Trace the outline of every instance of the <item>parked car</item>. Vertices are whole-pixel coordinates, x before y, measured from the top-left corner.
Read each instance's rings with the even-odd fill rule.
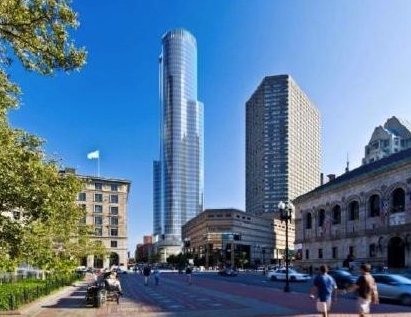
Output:
[[[338,289],[345,289],[349,286],[356,283],[356,281],[358,277],[353,275],[349,272],[345,270],[340,269],[336,269],[334,270],[329,270],[328,274],[333,277],[336,282]]]
[[[237,276],[238,272],[237,271],[233,269],[228,267],[229,268],[226,268],[219,270],[218,274],[222,276],[227,276],[232,277]]]
[[[269,271],[266,274],[267,279],[275,281],[276,280],[286,280],[286,274],[287,272],[285,268]],[[293,269],[289,268],[288,271],[288,275],[289,281],[306,281],[310,279],[310,275],[304,273],[300,273],[297,271]]]
[[[376,274],[372,274],[377,284],[378,291],[380,299],[385,299],[392,300],[402,303],[400,304],[411,306],[411,280],[405,277],[398,274],[380,273]]]

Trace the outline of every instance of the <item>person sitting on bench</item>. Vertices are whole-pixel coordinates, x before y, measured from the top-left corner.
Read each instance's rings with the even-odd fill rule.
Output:
[[[117,277],[117,276],[116,272],[113,271],[106,280],[106,284],[110,289],[111,290],[116,290],[121,294],[122,294],[122,290],[120,282]]]

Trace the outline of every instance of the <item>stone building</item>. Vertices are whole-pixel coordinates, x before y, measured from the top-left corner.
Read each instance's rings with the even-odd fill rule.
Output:
[[[365,155],[362,161],[363,164],[367,164],[373,162],[382,158],[409,148],[411,148],[411,123],[404,119],[399,119],[394,116],[387,120],[384,126],[379,126],[375,128],[373,133],[369,142],[365,147]]]
[[[127,229],[127,205],[131,182],[123,179],[108,178],[96,176],[91,176],[75,175],[79,178],[85,180],[86,185],[82,191],[78,194],[77,203],[84,208],[87,212],[85,219],[85,224],[94,226],[95,234],[94,238],[102,243],[110,253],[106,258],[100,258],[94,255],[90,255],[82,260],[80,264],[88,267],[101,268],[111,267],[113,265],[126,266],[128,262],[128,257],[127,248],[128,244]],[[73,169],[65,172],[75,172]]]
[[[317,267],[320,263],[325,263],[332,267],[342,267],[350,262],[354,264],[368,262],[377,267],[402,268],[411,266],[411,253],[410,249],[411,235],[411,149],[407,149],[362,166],[333,179],[327,183],[297,198],[293,202],[296,208],[296,244],[301,246],[299,251],[302,256],[300,265],[305,267],[312,266]]]

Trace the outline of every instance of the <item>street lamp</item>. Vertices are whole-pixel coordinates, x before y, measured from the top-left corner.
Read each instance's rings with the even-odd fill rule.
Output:
[[[291,222],[292,217],[292,213],[294,209],[294,205],[290,202],[286,202],[280,201],[278,205],[278,208],[280,212],[280,219],[281,221],[285,221],[286,227],[285,236],[286,240],[285,245],[285,251],[286,273],[286,283],[284,288],[284,292],[290,292],[289,279],[289,259],[288,238],[288,223]]]

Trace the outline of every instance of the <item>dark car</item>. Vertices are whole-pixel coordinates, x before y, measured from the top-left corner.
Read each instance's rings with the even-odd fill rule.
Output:
[[[218,273],[219,275],[224,276],[228,276],[232,277],[237,276],[237,271],[231,268],[223,268],[225,269],[221,269]]]
[[[353,275],[349,272],[345,270],[337,269],[335,270],[329,270],[328,274],[333,277],[336,282],[338,289],[345,289],[349,286],[356,283],[357,277]]]

